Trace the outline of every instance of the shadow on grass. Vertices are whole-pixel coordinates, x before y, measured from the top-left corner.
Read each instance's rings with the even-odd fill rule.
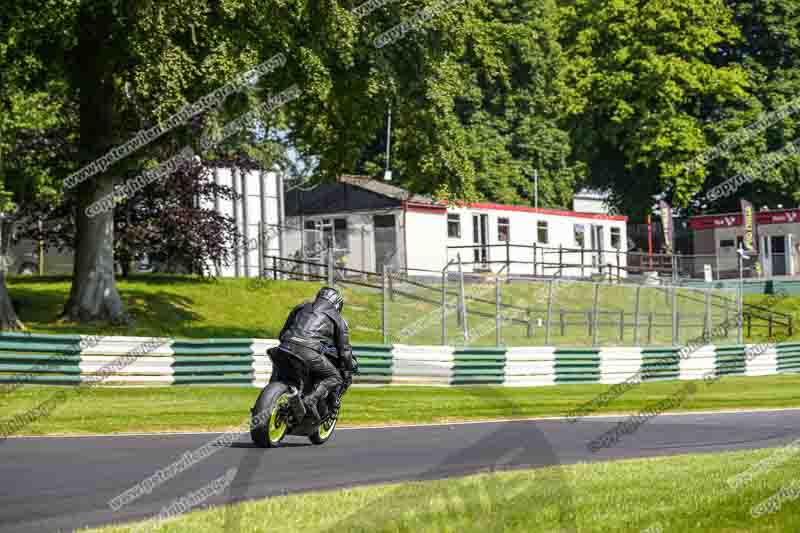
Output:
[[[273,319],[253,320],[253,306],[245,305],[255,297],[261,302],[261,295],[256,296],[246,285],[245,280],[220,280],[191,276],[142,274],[118,281],[117,285],[124,308],[132,320],[128,325],[114,326],[104,322],[76,323],[59,319],[69,294],[72,278],[64,276],[38,277],[17,277],[9,280],[8,288],[19,317],[29,331],[37,333],[67,333],[191,338],[243,338],[276,335],[287,313],[308,291],[299,286],[290,291],[282,290],[280,294],[297,292],[297,298],[292,293],[289,301],[274,305],[276,313],[282,315]],[[274,295],[274,289],[264,287],[264,302]]]

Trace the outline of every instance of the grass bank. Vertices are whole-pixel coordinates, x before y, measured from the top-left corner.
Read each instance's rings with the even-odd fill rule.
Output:
[[[279,281],[261,282],[254,280],[228,278],[216,280],[202,279],[196,276],[161,275],[136,275],[127,280],[119,280],[117,284],[123,303],[133,320],[131,326],[115,327],[99,323],[78,324],[58,320],[69,293],[71,279],[63,277],[47,277],[43,278],[21,277],[11,278],[8,283],[11,296],[16,302],[19,316],[30,332],[41,333],[67,333],[205,338],[246,337],[276,338],[290,310],[299,303],[313,297],[320,285],[316,283]],[[380,300],[374,293],[344,289],[348,304],[344,317],[353,322],[353,339],[357,342],[377,342],[381,341]]]
[[[800,478],[800,461],[790,461],[761,475],[738,491],[730,490],[726,480],[771,455],[774,449],[709,455],[692,455],[557,467],[535,470],[476,475],[458,479],[374,486],[328,492],[286,496],[193,512],[159,523],[152,521],[138,524],[152,527],[151,532],[197,532],[226,531],[233,523],[237,531],[264,532],[270,531],[297,532],[345,531],[352,532],[518,532],[545,531],[685,533],[694,532],[724,533],[747,532],[758,533],[800,531],[800,515],[797,511],[797,502],[784,501],[775,512],[758,517],[751,516],[751,509]],[[91,530],[95,533],[118,533],[132,531],[133,525],[107,527]]]
[[[70,280],[65,277],[11,277],[8,283],[11,296],[16,301],[20,318],[32,332],[152,336],[205,337],[250,337],[273,338],[277,336],[289,311],[299,302],[313,297],[320,284],[315,282],[265,281],[229,278],[210,280],[192,276],[166,275],[137,275],[117,283],[124,304],[134,321],[129,327],[111,327],[106,324],[78,324],[60,321],[58,317],[69,294]],[[398,283],[388,309],[390,342],[413,344],[439,344],[441,340],[441,299],[438,291]],[[502,303],[514,307],[505,309],[501,340],[508,346],[543,345],[547,286],[543,283],[511,283],[502,286]],[[592,307],[591,287],[581,283],[559,282],[555,288],[550,345],[582,346],[592,343],[587,313]],[[625,286],[603,286],[598,295],[599,308],[603,311],[598,320],[598,344],[612,345],[632,343],[634,330],[635,289]],[[381,291],[350,285],[343,288],[347,303],[344,314],[351,327],[352,341],[362,343],[382,342],[382,298]],[[659,289],[645,288],[641,292],[639,342],[645,343],[650,330],[653,344],[668,345],[673,341],[669,298]],[[486,302],[470,301],[468,311],[472,343],[485,346],[495,344],[495,288],[492,282],[468,285],[468,295]],[[677,306],[681,316],[680,338],[683,343],[702,335],[704,306],[696,301],[697,293],[681,288]],[[463,342],[463,329],[455,314],[455,284],[451,286],[447,324],[448,344],[457,345]],[[800,325],[800,296],[780,301],[776,310],[793,314]],[[713,308],[712,324],[722,324],[726,315],[720,308]],[[735,342],[735,333],[732,329],[727,338],[714,338],[718,344]],[[752,341],[764,339],[765,328],[754,328]],[[748,296],[748,303],[764,302],[764,296]],[[794,338],[800,339],[800,327],[795,327]],[[403,295],[423,296],[425,300],[413,299]]]
[[[227,387],[191,387],[132,388],[96,388],[79,394],[70,394],[49,416],[36,420],[18,433],[36,435],[169,431],[212,431],[236,427],[244,421],[259,392],[257,388]],[[565,415],[608,389],[607,385],[562,385],[533,388],[467,387],[354,387],[346,396],[340,422],[344,425],[364,425],[441,422]],[[711,388],[698,387],[699,392],[681,404],[680,411],[763,408],[800,407],[800,374],[760,377],[724,377]],[[643,384],[628,391],[593,413],[632,413],[676,393],[687,382],[670,381]],[[0,397],[1,424],[12,417],[29,411],[55,393],[56,387],[26,386]]]

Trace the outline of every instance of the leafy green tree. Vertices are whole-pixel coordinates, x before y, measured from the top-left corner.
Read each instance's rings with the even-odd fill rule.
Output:
[[[53,202],[58,198],[58,177],[69,169],[69,160],[74,157],[74,144],[78,115],[69,87],[64,81],[64,68],[53,62],[53,56],[71,44],[70,32],[52,31],[70,24],[69,18],[61,8],[62,2],[47,1],[39,3],[15,2],[0,11],[0,71],[2,75],[0,86],[0,213],[2,217],[2,254],[4,260],[10,240],[11,229],[17,219],[20,205],[35,200]],[[0,329],[17,329],[22,327],[14,311],[5,283],[5,261],[0,273]]]
[[[593,0],[576,0],[563,3],[562,41],[568,57],[566,68],[570,125],[578,158],[588,165],[589,181],[593,186],[611,189],[614,201],[627,213],[640,214],[651,208],[653,195],[666,192],[676,207],[686,206],[703,185],[708,173],[704,166],[690,173],[685,164],[709,147],[704,121],[707,111],[747,100],[748,76],[738,63],[716,64],[709,59],[713,53],[740,40],[742,35],[734,20],[732,12],[723,0],[663,0],[644,2]]]
[[[558,41],[557,8],[551,0],[499,1],[483,4],[469,3],[483,20],[466,27],[463,46],[448,52],[448,77],[437,87],[427,84],[416,91],[427,91],[416,95],[412,91],[420,81],[414,71],[401,71],[394,82],[403,85],[378,114],[380,121],[371,133],[373,140],[365,143],[357,168],[362,173],[377,174],[385,167],[385,115],[390,104],[393,110],[391,165],[398,180],[416,191],[466,199],[533,204],[533,169],[540,173],[540,205],[567,207],[582,170],[570,157],[572,150],[568,133],[559,127],[563,117],[563,56]],[[429,94],[440,96],[436,119],[421,113],[420,105]],[[463,166],[459,174],[445,167],[446,162],[460,161]],[[445,99],[442,91],[454,89]],[[413,58],[416,52],[408,51],[403,54]]]
[[[727,4],[733,13],[735,22],[741,31],[743,38],[721,48],[712,56],[715,64],[724,66],[739,65],[746,72],[750,87],[747,98],[732,105],[717,105],[706,109],[706,136],[712,146],[723,142],[748,128],[746,138],[735,144],[707,165],[708,173],[706,188],[710,188],[728,178],[747,171],[748,167],[771,152],[777,151],[800,137],[800,4],[793,0],[765,0],[757,3],[746,1],[728,0]],[[739,197],[748,197],[759,206],[766,205],[788,204],[791,199],[800,203],[800,157],[789,157],[784,163],[758,173],[753,183],[746,184],[733,196],[721,199],[706,209],[713,211],[737,210]],[[768,117],[791,105],[792,111],[772,120]],[[767,119],[768,127],[757,126],[762,119]]]

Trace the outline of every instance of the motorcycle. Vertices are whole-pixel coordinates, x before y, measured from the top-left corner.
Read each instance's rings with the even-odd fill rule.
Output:
[[[286,435],[307,436],[314,445],[322,445],[330,439],[335,429],[343,395],[351,384],[346,382],[319,402],[317,407],[321,420],[307,416],[303,398],[311,393],[315,384],[309,377],[305,363],[295,356],[276,347],[267,351],[273,365],[270,381],[261,392],[251,412],[251,438],[254,444],[263,448],[271,448],[278,447]]]

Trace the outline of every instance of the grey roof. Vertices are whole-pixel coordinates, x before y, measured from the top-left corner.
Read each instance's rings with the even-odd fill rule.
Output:
[[[399,200],[418,203],[435,204],[434,200],[429,196],[412,193],[407,190],[392,184],[386,182],[373,179],[366,176],[343,175],[339,177],[338,181],[362,188],[371,192]]]

